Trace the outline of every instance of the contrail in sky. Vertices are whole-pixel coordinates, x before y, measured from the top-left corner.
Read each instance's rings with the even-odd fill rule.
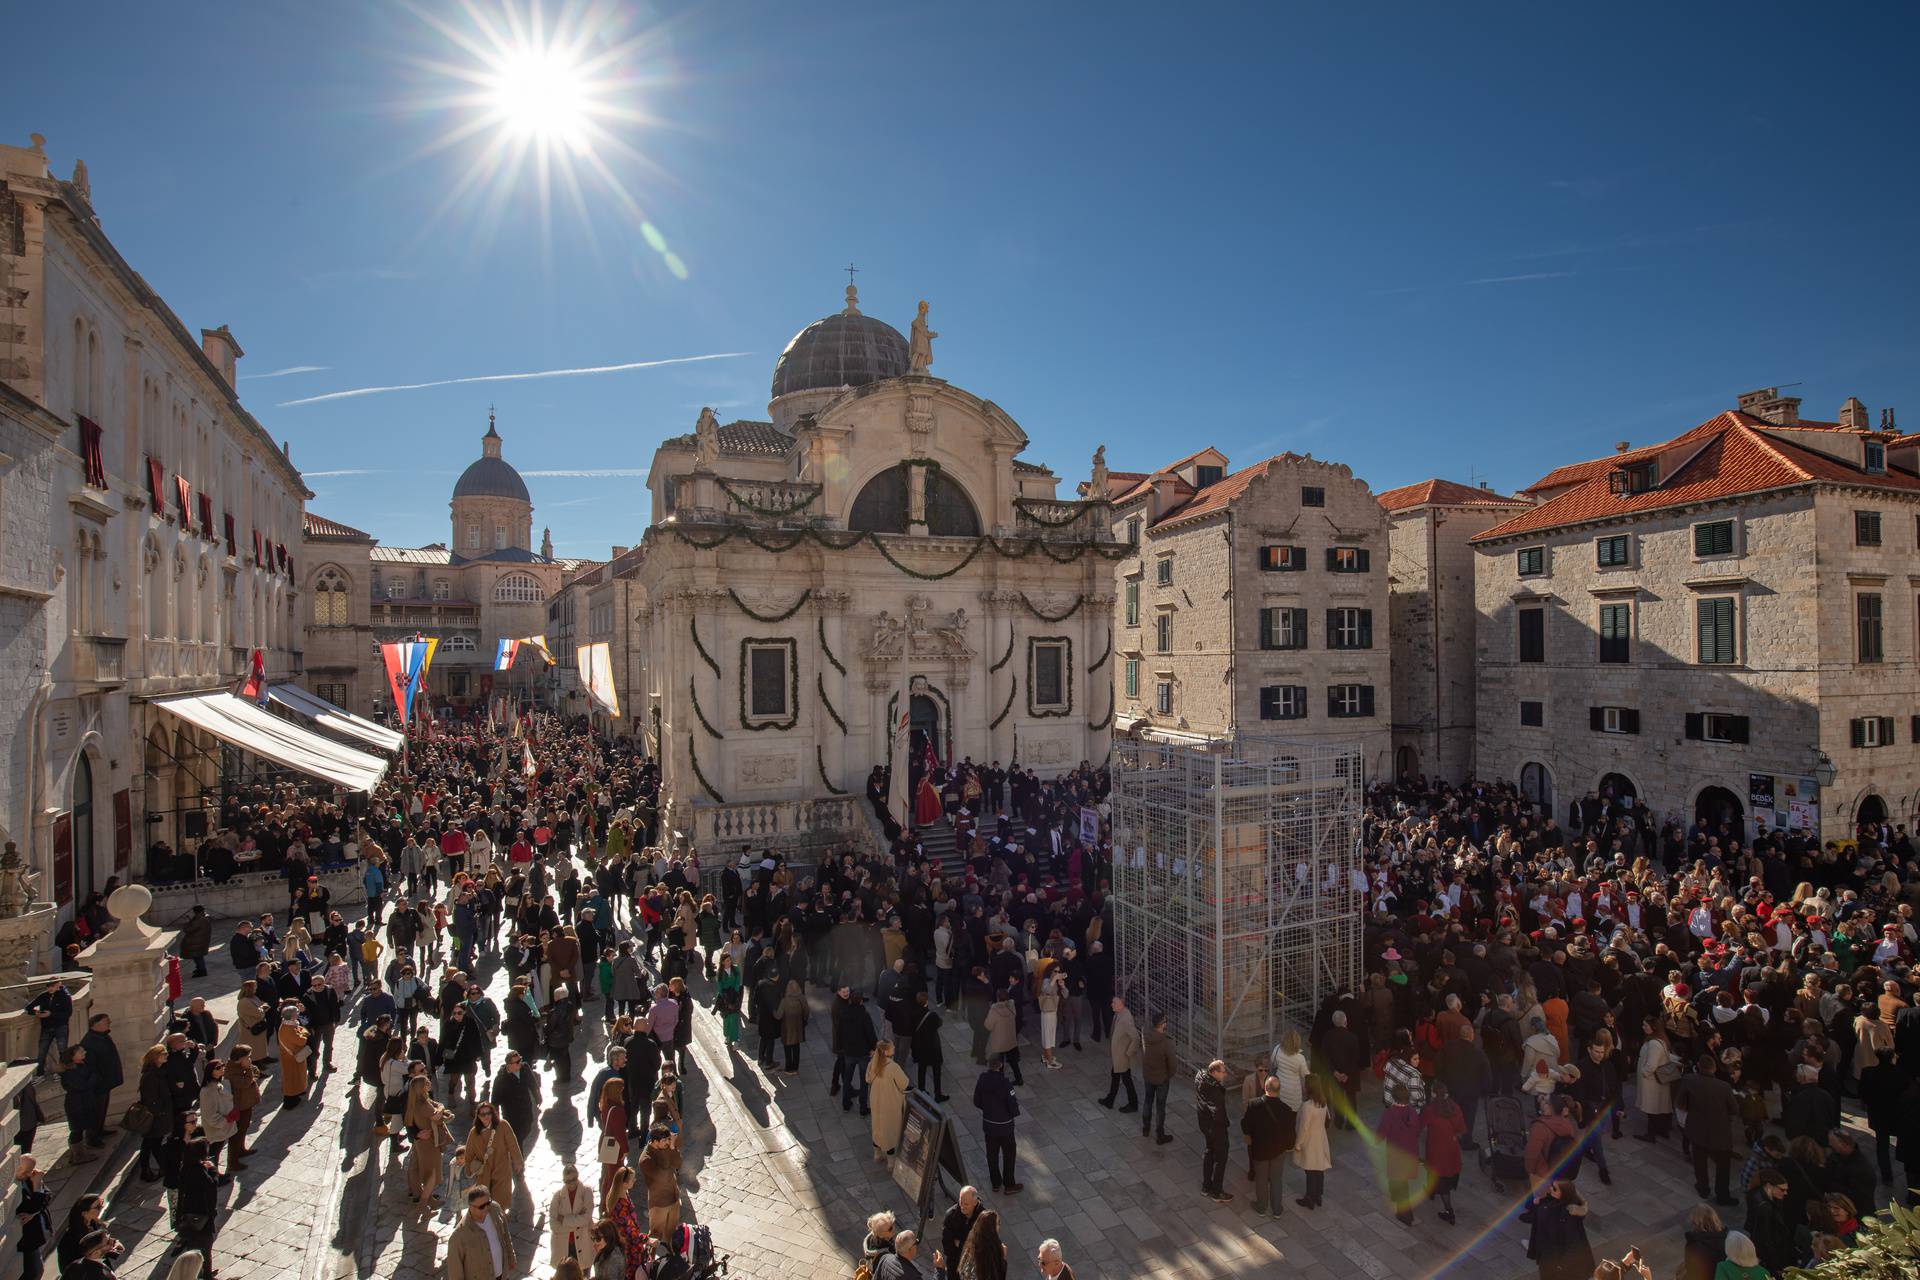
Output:
[[[261,380],[314,372],[325,371],[329,366],[296,365],[265,373],[240,375],[240,380]]]
[[[287,407],[383,393],[465,384],[565,377],[609,373],[746,356],[750,352],[730,352],[632,362],[603,366],[573,368],[505,374],[479,375],[414,383],[364,387],[321,394],[280,403],[277,407]]]

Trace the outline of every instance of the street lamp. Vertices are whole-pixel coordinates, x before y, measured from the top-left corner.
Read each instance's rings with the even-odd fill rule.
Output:
[[[1833,786],[1837,777],[1837,767],[1825,751],[1815,748],[1812,753],[1813,759],[1811,774],[1818,785],[1823,789]]]

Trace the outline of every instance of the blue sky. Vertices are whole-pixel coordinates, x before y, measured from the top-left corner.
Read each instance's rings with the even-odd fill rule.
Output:
[[[650,451],[713,403],[724,419],[762,416],[773,360],[797,328],[838,308],[847,261],[856,262],[864,309],[904,328],[919,297],[932,301],[937,373],[1007,408],[1070,487],[1101,442],[1114,468],[1143,469],[1212,442],[1239,464],[1288,448],[1347,461],[1378,490],[1435,474],[1517,488],[1558,462],[1677,434],[1757,386],[1800,382],[1808,415],[1829,418],[1849,393],[1920,430],[1920,203],[1911,58],[1920,22],[1911,6],[1393,6],[912,5],[834,2],[612,6],[589,18],[607,99],[629,107],[576,196],[523,170],[463,187],[493,129],[435,147],[479,113],[451,101],[478,60],[454,38],[499,15],[493,4],[110,4],[111,21],[44,4],[11,15],[16,57],[0,95],[9,142],[43,132],[57,173],[85,157],[105,230],[191,327],[229,323],[246,349],[244,398],[311,476],[312,508],[402,546],[446,537],[446,491],[477,449],[489,404],[562,554],[598,556],[639,536]],[[594,375],[454,385],[286,405],[343,389],[735,353],[740,356]]]

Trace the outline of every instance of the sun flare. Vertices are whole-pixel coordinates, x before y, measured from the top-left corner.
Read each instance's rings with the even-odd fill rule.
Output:
[[[592,114],[591,87],[585,67],[567,51],[554,47],[523,47],[505,55],[489,77],[490,104],[504,125],[523,137],[548,142],[558,142],[579,150],[590,142],[589,126]]]

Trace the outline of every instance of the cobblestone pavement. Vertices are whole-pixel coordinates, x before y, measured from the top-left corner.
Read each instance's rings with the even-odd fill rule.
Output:
[[[1292,1169],[1283,1220],[1254,1220],[1238,1138],[1227,1186],[1238,1198],[1224,1207],[1199,1195],[1200,1148],[1189,1083],[1176,1079],[1165,1147],[1140,1138],[1136,1119],[1097,1106],[1108,1080],[1105,1043],[1063,1048],[1060,1071],[1041,1067],[1037,1047],[1023,1039],[1026,1086],[1020,1089],[1018,1196],[992,1198],[1020,1267],[1042,1237],[1058,1236],[1079,1275],[1183,1280],[1263,1273],[1278,1263],[1304,1276],[1423,1277],[1464,1267],[1491,1280],[1533,1277],[1511,1197],[1496,1194],[1469,1154],[1451,1228],[1423,1205],[1410,1229],[1388,1214],[1361,1137],[1336,1134],[1325,1207],[1309,1213],[1290,1202],[1303,1185]],[[737,1277],[842,1280],[851,1273],[868,1212],[891,1207],[910,1225],[904,1196],[872,1154],[868,1123],[829,1097],[828,997],[819,993],[798,1076],[770,1073],[724,1044],[717,1019],[701,1010],[687,1090],[686,1217],[708,1225]],[[452,1211],[417,1218],[385,1142],[370,1150],[371,1112],[353,1097],[350,1040],[343,1034],[334,1056],[341,1069],[322,1077],[307,1106],[281,1112],[276,1072],[255,1127],[256,1156],[229,1189],[215,1253],[221,1276],[421,1280],[437,1273]],[[1580,1181],[1593,1206],[1588,1232],[1601,1258],[1641,1245],[1659,1276],[1676,1266],[1682,1221],[1695,1202],[1690,1169],[1675,1145],[1609,1142],[1615,1185],[1602,1187],[1590,1165]],[[545,1207],[566,1160],[576,1158],[590,1184],[598,1172],[584,1112],[586,1082],[598,1067],[605,1043],[598,1004],[588,1004],[571,1084],[557,1084],[545,1066],[539,1139],[526,1143],[527,1181],[516,1193],[512,1216],[523,1275],[550,1276]],[[110,1220],[130,1248],[121,1275],[160,1280],[172,1241],[161,1188],[122,1175],[110,1196]],[[956,1009],[946,1025],[947,1088],[969,1175],[984,1188],[986,1181],[965,1022]],[[216,953],[212,976],[187,985],[230,1019],[238,978]],[[504,973],[492,955],[476,966],[496,1000],[507,994]],[[455,1136],[464,1136],[471,1105],[456,1106]],[[934,1229],[951,1196],[943,1193],[934,1206]],[[711,989],[696,977],[695,991],[703,1001]]]

